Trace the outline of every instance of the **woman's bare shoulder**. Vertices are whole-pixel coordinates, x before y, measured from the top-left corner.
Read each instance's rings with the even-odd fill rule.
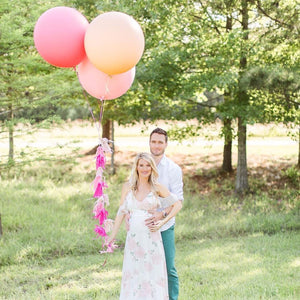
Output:
[[[121,195],[121,199],[120,204],[123,204],[127,195],[131,189],[130,186],[129,182],[127,182],[123,184]]]
[[[130,183],[129,182],[125,182],[123,185],[122,190],[122,194],[123,192],[128,193],[130,189]]]

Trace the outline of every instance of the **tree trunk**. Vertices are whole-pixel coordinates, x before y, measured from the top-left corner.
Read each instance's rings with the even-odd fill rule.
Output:
[[[114,121],[108,120],[102,125],[102,138],[107,138],[108,140],[112,140],[112,135],[111,131],[112,123]],[[97,149],[99,145],[94,146],[92,149],[85,153],[85,155],[92,155],[96,154]]]
[[[10,103],[9,109],[9,113],[8,117],[9,121],[8,123],[9,137],[9,156],[8,161],[12,163],[14,160],[14,134],[13,115],[13,111],[12,106]]]
[[[240,194],[242,194],[247,191],[249,187],[248,184],[247,165],[246,144],[246,140],[247,134],[246,129],[246,124],[244,119],[242,116],[243,111],[243,107],[247,107],[248,103],[248,99],[247,90],[246,92],[239,82],[238,100],[240,104],[240,115],[238,118],[238,159],[236,180],[235,191]],[[246,45],[248,38],[248,24],[249,20],[248,9],[248,0],[241,0],[242,12],[242,17],[243,39]],[[240,61],[240,77],[247,66],[247,47],[242,44],[241,54]]]
[[[223,121],[224,142],[223,154],[223,158],[222,171],[226,172],[230,172],[229,173],[233,171],[232,164],[232,131],[231,124],[232,120],[226,117]],[[232,18],[229,14],[226,18],[226,32],[230,32],[232,29]],[[230,92],[225,92],[224,95],[224,101],[226,102],[230,96]]]
[[[300,128],[299,126],[298,139],[298,147],[299,145],[298,154],[298,168],[300,168]]]
[[[238,161],[237,168],[236,185],[235,189],[237,193],[242,193],[246,191],[249,187],[248,184],[247,165],[246,144],[246,125],[243,124],[243,120],[239,116],[238,121]]]
[[[1,216],[1,212],[0,215],[0,238],[1,238],[3,234],[2,225]]]
[[[108,138],[106,139],[111,140],[112,138],[111,129],[112,125],[112,121],[110,120],[106,120],[106,121],[102,126],[102,138]]]
[[[227,118],[223,120],[224,134],[224,141],[223,158],[222,171],[227,172],[231,172],[233,171],[232,164],[232,136],[231,119],[227,119]]]

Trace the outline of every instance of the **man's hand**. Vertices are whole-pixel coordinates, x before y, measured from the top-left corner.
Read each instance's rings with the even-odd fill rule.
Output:
[[[152,214],[152,216],[145,220],[145,224],[150,230],[151,231],[155,231],[159,229],[153,230],[158,227],[157,226],[158,222],[162,220],[163,218],[163,212],[161,211],[151,210],[147,211],[151,214]],[[160,228],[162,226],[161,224]]]

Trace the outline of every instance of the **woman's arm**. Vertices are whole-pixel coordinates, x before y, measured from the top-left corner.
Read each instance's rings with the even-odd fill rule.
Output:
[[[114,221],[114,225],[111,233],[107,238],[105,244],[108,245],[114,240],[117,234],[122,223],[125,216],[126,215],[120,214],[122,215],[117,215]]]
[[[117,234],[125,216],[125,214],[124,214],[120,211],[123,204],[125,200],[127,194],[129,190],[129,184],[127,183],[125,183],[122,188],[120,205],[119,208],[118,212],[115,219],[113,228],[111,233],[106,240],[106,243],[104,244],[108,245],[114,240]]]
[[[161,184],[157,184],[156,188],[157,188],[158,195],[163,198],[165,198],[171,195],[170,191],[167,188],[167,187]]]

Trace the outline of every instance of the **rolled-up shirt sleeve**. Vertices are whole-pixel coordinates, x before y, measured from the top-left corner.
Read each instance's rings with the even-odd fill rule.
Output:
[[[171,206],[176,202],[178,201],[178,199],[176,195],[172,193],[171,192],[169,196],[164,198],[160,197],[159,198],[160,204],[161,202],[161,207],[164,209]]]
[[[171,193],[176,195],[178,200],[184,201],[183,192],[183,177],[181,168],[175,163],[171,160],[169,159],[165,156],[164,155],[162,159],[160,162],[157,167],[158,167],[159,178],[158,179],[159,183],[160,183],[167,187],[170,192]],[[161,231],[167,230],[169,228],[173,225],[175,224],[175,217],[173,217],[165,224],[161,227]],[[161,207],[160,210],[161,210],[167,207]]]
[[[178,200],[184,200],[183,193],[183,184],[182,173],[181,169],[177,166],[175,167],[174,167],[171,174],[169,174],[170,178],[169,189],[169,191],[177,196]]]

